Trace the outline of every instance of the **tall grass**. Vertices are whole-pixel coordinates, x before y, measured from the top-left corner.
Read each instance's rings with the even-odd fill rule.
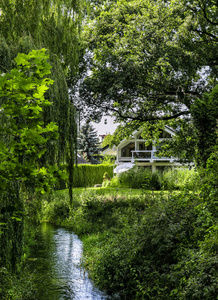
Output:
[[[199,175],[194,169],[190,170],[186,168],[177,168],[169,169],[163,172],[158,171],[154,172],[148,169],[144,169],[141,167],[135,167],[127,172],[120,173],[122,174],[113,178],[110,182],[108,181],[104,184],[105,186],[109,185],[112,187],[122,187],[137,188],[159,190],[185,190],[183,189],[195,190],[199,188],[201,180]]]
[[[169,169],[163,172],[162,177],[162,185],[164,189],[170,190],[174,189],[185,190],[183,189],[194,190],[199,189],[201,184],[201,179],[199,174],[194,168],[190,170],[186,168],[172,168],[174,169]]]

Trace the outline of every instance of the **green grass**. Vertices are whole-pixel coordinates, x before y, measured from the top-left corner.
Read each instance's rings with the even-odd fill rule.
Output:
[[[142,189],[137,189],[127,188],[121,187],[123,188],[104,187],[97,187],[99,188],[90,187],[86,188],[81,187],[77,188],[74,188],[73,190],[73,194],[76,196],[80,195],[85,192],[93,192],[97,194],[98,195],[116,196],[126,195],[139,196],[145,194],[151,194],[170,193],[167,191],[154,191]],[[63,189],[65,190],[59,190],[55,192],[56,195],[63,196],[68,196],[68,189]]]
[[[77,203],[79,199],[83,199],[87,194],[91,194],[99,196],[104,196],[108,198],[118,197],[126,197],[126,198],[147,196],[151,198],[154,198],[161,194],[162,197],[169,198],[173,195],[177,195],[181,193],[182,192],[177,190],[173,191],[164,191],[162,190],[160,191],[140,189],[127,188],[123,187],[119,188],[107,187],[97,187],[99,188],[90,187],[86,188],[81,187],[77,188],[73,188],[73,198]],[[61,190],[55,191],[54,196],[56,198],[62,199],[64,198],[69,200],[69,196],[68,189],[63,189],[65,190]],[[192,191],[188,192],[192,194]]]

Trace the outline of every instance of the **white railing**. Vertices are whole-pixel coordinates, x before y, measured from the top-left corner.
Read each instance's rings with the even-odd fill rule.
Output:
[[[154,160],[157,161],[166,161],[173,162],[174,160],[174,158],[172,157],[159,157],[155,156],[155,155],[157,151],[155,150],[133,150],[132,153],[132,158],[131,160],[132,162],[136,160],[141,161],[146,161],[153,162]]]

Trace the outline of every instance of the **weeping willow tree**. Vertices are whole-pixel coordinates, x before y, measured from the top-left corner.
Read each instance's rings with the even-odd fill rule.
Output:
[[[68,183],[70,194],[70,198],[72,203],[72,191],[73,167],[76,145],[76,132],[75,111],[73,103],[69,100],[68,89],[73,87],[74,79],[77,73],[79,60],[79,37],[82,14],[82,0],[30,0],[26,1],[22,0],[0,0],[0,74],[9,73],[15,66],[14,60],[18,53],[23,53],[27,54],[34,49],[46,48],[49,55],[49,62],[52,67],[50,77],[54,82],[52,86],[46,92],[45,96],[51,104],[43,109],[43,126],[45,127],[53,121],[58,125],[58,138],[54,139],[50,138],[46,140],[46,146],[47,151],[37,160],[38,168],[45,166],[59,166],[67,163],[69,174]],[[4,248],[0,254],[0,267],[3,261],[4,267],[15,269],[22,253],[23,217],[23,200],[20,191],[21,190],[20,181],[14,177],[10,184],[8,189],[1,193],[0,198],[0,215],[3,219],[2,224],[7,227],[8,232],[13,232],[13,236],[7,235],[10,238],[4,240]],[[4,124],[6,121],[3,115],[0,118],[0,125]],[[67,82],[72,82],[71,86],[67,86]],[[7,135],[4,135],[4,141],[8,139]],[[10,249],[10,253],[7,253],[7,249]],[[15,212],[19,212],[18,217]],[[29,189],[31,192],[31,185]]]
[[[0,34],[6,39],[8,43],[14,45],[23,37],[30,37],[34,45],[40,48],[44,47],[49,48],[51,52],[57,55],[66,69],[70,66],[71,70],[75,68],[77,61],[77,52],[78,34],[80,29],[82,6],[81,0],[30,0],[26,1],[22,0],[0,0]]]
[[[73,85],[73,79],[76,75],[78,68],[78,48],[80,27],[82,16],[82,0],[30,0],[26,1],[20,0],[6,0],[0,2],[0,68],[2,72],[8,72],[13,66],[13,62],[18,53],[27,53],[34,49],[38,49],[45,48],[49,50],[50,62],[52,66],[52,72],[51,77],[54,81],[54,85],[49,91],[47,96],[53,104],[50,108],[46,110],[44,117],[46,122],[55,121],[58,123],[60,136],[58,144],[54,145],[48,145],[50,151],[48,151],[49,155],[48,160],[51,163],[60,163],[66,161],[69,153],[69,141],[76,141],[70,137],[69,127],[72,122],[74,111],[69,100],[68,93],[68,87],[66,81],[69,77]]]

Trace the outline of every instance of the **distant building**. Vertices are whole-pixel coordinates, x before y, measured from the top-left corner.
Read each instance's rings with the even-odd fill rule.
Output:
[[[133,132],[131,137],[127,139],[122,140],[118,146],[114,146],[111,150],[109,147],[105,147],[103,151],[103,155],[107,154],[112,155],[116,155],[116,160],[115,165],[121,165],[125,163],[134,163],[138,166],[145,167],[150,167],[154,171],[157,169],[163,169],[163,168],[177,165],[178,167],[177,159],[173,157],[160,157],[156,156],[156,152],[160,149],[162,141],[172,138],[176,133],[174,129],[170,128],[169,126],[165,126],[165,128],[160,134],[160,143],[157,147],[151,144],[147,146],[145,144],[146,140],[143,139],[141,135],[141,130]]]
[[[91,122],[91,124],[97,132],[97,133],[99,137],[99,141],[102,142],[104,138],[107,134],[113,134],[117,127],[118,127],[119,123],[115,123],[115,118],[113,117],[104,115],[99,123]]]

